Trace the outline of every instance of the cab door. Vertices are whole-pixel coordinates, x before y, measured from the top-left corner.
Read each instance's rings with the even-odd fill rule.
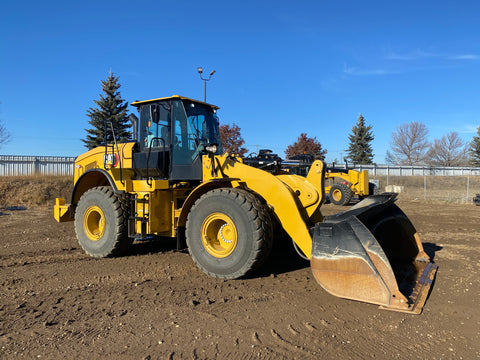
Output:
[[[182,100],[173,100],[172,105],[173,112],[172,119],[172,160],[170,178],[172,180],[202,180],[202,163],[200,151],[199,135],[195,132],[199,131],[187,116]]]
[[[135,153],[133,158],[135,173],[144,178],[168,179],[170,175],[171,167],[171,112],[169,107],[161,103],[142,106],[140,113],[140,127],[139,142],[140,151]]]

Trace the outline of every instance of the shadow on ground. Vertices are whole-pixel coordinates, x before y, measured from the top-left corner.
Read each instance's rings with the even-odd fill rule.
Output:
[[[177,242],[176,238],[164,237],[155,236],[151,236],[144,240],[136,241],[133,244],[128,253],[129,256],[134,255],[143,255],[174,251],[177,250]]]
[[[4,207],[0,208],[0,216],[5,215],[10,215],[10,214],[3,211],[22,211],[27,210],[27,207],[23,206],[11,206],[9,207]]]
[[[424,250],[433,262],[436,252],[441,250],[444,248],[441,246],[439,246],[433,243],[432,243],[426,242],[428,243],[422,243]]]

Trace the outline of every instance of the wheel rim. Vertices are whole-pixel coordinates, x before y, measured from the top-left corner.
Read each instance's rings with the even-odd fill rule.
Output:
[[[223,258],[228,256],[233,252],[237,245],[238,237],[236,228],[233,221],[227,215],[220,213],[215,213],[208,216],[203,222],[201,230],[202,243],[209,254],[218,258]]]
[[[342,193],[341,190],[337,189],[334,189],[333,193],[332,194],[333,199],[336,201],[340,201],[342,197]]]
[[[85,212],[83,219],[83,226],[85,233],[89,239],[93,241],[97,241],[103,237],[105,230],[105,217],[103,211],[97,206],[90,206]]]

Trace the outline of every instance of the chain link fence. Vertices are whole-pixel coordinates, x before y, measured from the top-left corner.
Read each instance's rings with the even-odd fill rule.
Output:
[[[370,179],[378,180],[380,190],[398,192],[400,198],[412,200],[426,200],[441,201],[455,203],[473,203],[473,199],[475,195],[480,193],[480,176],[473,175],[461,176],[381,176],[370,176]]]

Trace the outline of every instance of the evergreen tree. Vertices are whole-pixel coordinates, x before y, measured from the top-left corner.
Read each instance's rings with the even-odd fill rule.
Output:
[[[474,136],[470,144],[470,152],[472,165],[477,167],[480,166],[480,125],[477,129],[477,136]]]
[[[356,125],[352,127],[352,134],[348,136],[350,142],[349,146],[347,150],[347,158],[352,162],[358,164],[372,164],[374,155],[371,143],[374,139],[374,136],[372,132],[372,126],[366,126],[364,117],[360,113]]]
[[[118,82],[119,77],[115,77],[111,70],[106,81],[101,81],[104,95],[100,94],[100,99],[93,102],[98,106],[95,108],[88,108],[87,115],[90,119],[89,124],[93,127],[90,129],[85,129],[88,134],[85,139],[82,139],[88,149],[103,145],[105,141],[105,122],[111,122],[114,130],[117,142],[128,141],[131,137],[132,133],[128,130],[130,127],[130,123],[127,112],[128,103],[122,99],[118,90],[121,86]],[[113,143],[113,138],[110,123],[106,123],[107,143]]]

